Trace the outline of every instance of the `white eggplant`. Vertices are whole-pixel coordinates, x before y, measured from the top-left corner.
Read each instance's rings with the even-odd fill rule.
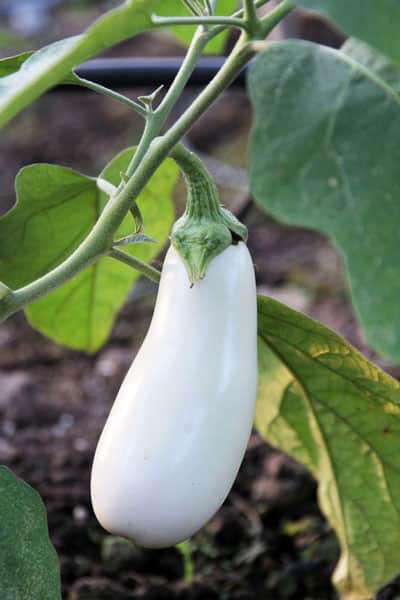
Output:
[[[147,335],[121,387],[99,441],[94,460],[91,482],[92,503],[98,520],[109,532],[130,538],[142,546],[153,548],[167,547],[188,538],[208,521],[224,501],[234,481],[245,451],[252,425],[257,388],[256,295],[253,264],[246,245],[240,242],[228,247],[210,262],[206,276],[191,287],[186,268],[176,250],[171,245],[164,263],[154,315]]]

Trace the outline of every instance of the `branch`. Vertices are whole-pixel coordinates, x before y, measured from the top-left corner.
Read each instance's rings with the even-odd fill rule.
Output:
[[[128,253],[123,251],[116,248],[114,248],[109,252],[108,256],[125,264],[129,266],[138,271],[154,282],[158,283],[160,280],[161,273],[155,268],[133,256]]]
[[[244,19],[250,31],[255,32],[259,29],[260,22],[258,18],[256,7],[253,0],[243,0],[243,13]]]
[[[117,92],[102,85],[83,78],[77,76],[79,80],[81,86],[112,98],[127,106],[135,111],[136,113],[145,118],[147,117],[147,112],[145,108],[136,102],[125,96]]]
[[[290,0],[284,0],[267,14],[261,21],[261,28],[262,36],[266,37],[278,23],[284,19],[295,7]]]
[[[207,110],[236,77],[256,52],[247,33],[242,33],[233,50],[218,73],[187,110],[182,114],[171,128],[164,136],[151,138],[162,124],[172,108],[174,101],[180,94],[191,73],[204,45],[217,34],[220,26],[216,26],[208,32],[195,34],[192,44],[179,73],[169,91],[155,113],[157,120],[151,124],[151,119],[146,121],[147,135],[140,160],[131,177],[107,204],[88,236],[68,258],[54,269],[37,280],[17,290],[13,291],[0,283],[0,321],[67,282],[100,258],[109,255],[133,266],[131,257],[123,252],[112,248],[115,233],[136,199],[158,167],[184,135],[188,132],[201,115]],[[263,19],[264,30],[268,31],[293,9],[291,3],[285,0]],[[158,278],[158,272],[148,265],[144,265],[154,278]],[[257,0],[257,5],[265,4],[267,0]]]
[[[144,131],[135,153],[126,171],[126,176],[131,177],[137,169],[147,152],[152,141],[160,132],[170,112],[183,91],[187,82],[192,74],[197,62],[201,55],[205,46],[209,41],[204,32],[200,26],[196,31],[181,66],[170,87],[160,104],[148,117]]]
[[[185,17],[161,17],[156,15],[152,15],[152,24],[159,26],[188,25],[201,25],[205,26],[216,25],[222,25],[228,27],[234,27],[247,30],[249,29],[248,24],[241,19],[233,17],[213,16]]]

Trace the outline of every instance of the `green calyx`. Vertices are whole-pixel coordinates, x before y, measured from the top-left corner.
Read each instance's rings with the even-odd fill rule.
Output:
[[[183,215],[174,225],[172,230],[171,239],[173,245],[180,255],[186,267],[190,281],[192,284],[204,277],[208,266],[211,261],[231,244],[247,240],[247,229],[232,213],[221,206],[219,201],[217,189],[210,175],[199,158],[187,150],[183,146],[179,145],[171,152],[171,156],[183,171],[187,185],[188,194],[186,209]]]

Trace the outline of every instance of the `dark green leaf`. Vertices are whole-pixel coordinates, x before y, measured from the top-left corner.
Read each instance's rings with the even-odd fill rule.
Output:
[[[56,553],[49,539],[45,508],[38,494],[29,486],[21,480],[15,477],[7,468],[0,466],[0,596],[2,600],[59,600],[61,596],[59,566]]]
[[[81,35],[59,41],[36,52],[20,64],[19,70],[0,79],[0,127],[48,89],[70,77],[71,70],[84,61],[103,50],[123,40],[152,27],[150,14],[156,10],[161,0],[127,0],[118,8],[107,13],[100,18]]]
[[[343,339],[322,325],[271,299],[259,297],[258,304],[259,356],[259,394],[255,425],[265,439],[306,465],[318,480],[320,506],[335,530],[341,545],[342,554],[333,579],[345,600],[366,600],[400,571],[400,471],[398,455],[398,441],[400,434],[400,384],[368,361]]]
[[[96,181],[69,169],[51,165],[33,165],[22,170],[16,179],[17,206],[0,220],[0,279],[14,289],[34,280],[59,264],[78,246],[95,224],[107,199],[106,195],[99,192],[96,186]],[[77,276],[61,288],[31,305],[26,310],[29,321],[38,330],[63,345],[93,353],[106,341],[117,313],[125,301],[130,289],[139,276],[138,272],[110,258],[104,258]],[[138,243],[126,250],[144,261],[149,261],[157,255],[167,238],[173,219],[171,195],[177,176],[177,169],[172,160],[167,160],[159,169],[138,198],[138,204],[144,217],[146,230],[158,240],[159,244]],[[125,171],[134,149],[128,149],[119,155],[106,168],[100,176],[114,184],[118,184],[121,170]],[[117,233],[118,238],[130,235],[133,230],[133,219],[129,213]]]
[[[347,34],[361,39],[372,45],[398,62],[400,62],[400,38],[399,34],[400,12],[400,4],[398,0],[363,0],[359,1],[339,0],[295,0],[295,4],[316,12],[330,19]]]
[[[164,0],[156,12],[160,16],[193,16],[180,0]],[[180,41],[185,45],[189,45],[196,28],[191,26],[175,26],[170,28],[171,33]],[[226,41],[228,32],[227,31],[215,37],[206,47],[206,53],[217,54],[223,51]],[[219,0],[217,8],[216,15],[230,16],[238,7],[238,0]]]
[[[250,176],[253,193],[258,204],[274,216],[288,223],[318,229],[329,235],[344,254],[353,300],[362,325],[371,344],[384,356],[394,361],[400,361],[400,314],[397,301],[400,296],[399,237],[400,202],[400,104],[398,96],[386,85],[342,53],[305,42],[292,41],[273,45],[255,61],[250,70],[249,88],[255,111],[255,120],[251,151]]]
[[[391,61],[384,55],[375,50],[365,43],[353,38],[349,38],[344,44],[341,49],[348,56],[362,65],[385,82],[399,94],[400,92],[400,65]]]

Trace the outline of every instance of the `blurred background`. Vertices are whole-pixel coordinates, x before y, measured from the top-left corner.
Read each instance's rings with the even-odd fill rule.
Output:
[[[338,553],[336,539],[318,510],[315,482],[304,468],[267,445],[254,433],[233,491],[215,518],[189,542],[184,553],[176,548],[159,551],[144,550],[123,539],[107,535],[95,521],[89,498],[89,475],[95,445],[119,385],[147,330],[155,299],[156,285],[140,280],[120,314],[107,345],[93,357],[64,349],[31,330],[22,314],[15,315],[0,327],[0,460],[39,491],[47,507],[50,534],[61,561],[63,596],[66,600],[185,599],[223,600],[290,599],[329,600],[337,597],[329,581]],[[350,305],[340,257],[330,243],[317,233],[281,225],[260,212],[250,200],[246,174],[246,158],[252,112],[243,86],[232,87],[190,132],[186,142],[204,158],[221,188],[222,199],[249,227],[249,245],[256,265],[258,289],[330,326],[397,377],[400,373],[381,363],[363,340]],[[14,178],[20,168],[34,162],[60,163],[94,177],[118,151],[137,142],[143,122],[124,106],[90,92],[63,90],[48,92],[3,129],[0,139],[0,215],[10,209],[15,201]],[[33,49],[79,32],[105,11],[120,3],[109,0],[0,0],[0,57]],[[141,34],[104,55],[118,57],[152,57],[181,56],[185,49],[166,33]],[[276,37],[300,37],[338,47],[344,39],[316,17],[297,12],[272,34]],[[179,102],[171,119],[190,103],[199,90],[191,86]],[[138,79],[136,88],[121,90],[132,98],[151,91]],[[400,588],[395,583],[376,596],[381,600],[397,597]],[[182,186],[175,195],[182,197]],[[183,202],[177,202],[178,214]]]

